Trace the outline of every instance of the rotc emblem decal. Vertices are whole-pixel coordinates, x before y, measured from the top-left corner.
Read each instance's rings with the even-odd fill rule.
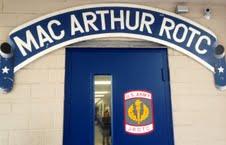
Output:
[[[153,131],[154,129],[154,125],[153,106],[152,95],[150,92],[144,91],[130,91],[124,94],[124,109],[125,123],[125,131],[128,133],[136,135],[140,135],[149,133]]]

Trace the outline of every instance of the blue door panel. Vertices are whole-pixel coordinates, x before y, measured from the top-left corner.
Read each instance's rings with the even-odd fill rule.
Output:
[[[93,85],[93,79],[94,75],[112,75],[113,81],[113,93],[112,104],[113,110],[112,137],[113,145],[141,145],[173,145],[173,135],[172,114],[170,93],[167,56],[167,50],[163,48],[151,49],[114,49],[102,49],[75,48],[73,49],[67,49],[66,56],[66,66],[65,89],[64,133],[64,145],[94,145],[94,108]],[[125,132],[124,121],[124,93],[134,90],[142,90],[151,92],[153,96],[154,118],[154,131],[144,135],[133,135]]]

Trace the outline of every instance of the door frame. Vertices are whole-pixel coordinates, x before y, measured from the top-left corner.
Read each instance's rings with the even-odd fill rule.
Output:
[[[76,43],[72,45],[67,46],[66,49],[69,48],[77,48],[75,47],[82,48],[115,48],[149,48],[147,49],[156,48],[167,48],[169,47],[160,44],[148,41],[139,40],[135,39],[128,39],[126,40],[90,40],[77,43]],[[167,50],[168,52],[168,49]]]

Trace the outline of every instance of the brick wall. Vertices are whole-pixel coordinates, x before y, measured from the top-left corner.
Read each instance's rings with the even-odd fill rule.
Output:
[[[64,71],[65,53],[63,48],[39,59],[17,72],[15,86],[14,90],[10,93],[5,95],[0,94],[0,145],[62,145],[62,135],[64,84]],[[169,49],[169,58],[171,78],[171,82],[175,136],[176,145],[226,145],[226,91],[222,92],[216,90],[214,86],[212,73],[196,62],[188,57]],[[0,42],[5,41],[10,30],[17,26],[44,14],[58,10],[78,5],[89,3],[95,3],[95,0],[90,1],[56,0],[0,0]],[[219,38],[219,41],[226,46],[225,36],[226,32],[225,26],[226,22],[226,5],[214,4],[208,3],[204,4],[189,4],[191,12],[185,16],[206,26],[213,30]],[[141,2],[137,4],[143,4],[168,10],[173,12],[175,3],[149,3]],[[209,5],[214,10],[212,20],[205,20],[202,15],[202,9]],[[131,2],[137,3],[135,0]]]

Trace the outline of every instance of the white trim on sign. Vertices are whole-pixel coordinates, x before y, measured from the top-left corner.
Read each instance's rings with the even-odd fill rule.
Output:
[[[40,57],[46,54],[63,47],[66,46],[76,43],[93,39],[102,38],[113,37],[132,38],[144,40],[162,44],[172,48],[176,50],[185,54],[194,59],[200,63],[213,72],[215,72],[215,71],[214,67],[209,64],[192,53],[176,45],[163,40],[148,36],[140,35],[136,34],[124,33],[106,33],[102,34],[95,34],[87,36],[85,36],[69,40],[49,48],[38,53],[32,57],[29,58],[18,65],[14,68],[14,72],[18,71],[20,69],[26,65],[30,63]]]
[[[216,85],[216,88],[220,90],[221,91],[222,91],[226,90],[226,86],[220,86]]]

